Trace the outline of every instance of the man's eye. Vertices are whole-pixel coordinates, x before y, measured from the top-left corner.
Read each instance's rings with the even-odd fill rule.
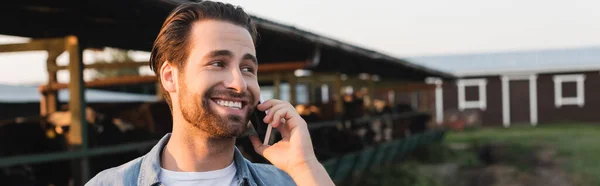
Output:
[[[247,72],[254,73],[254,72],[253,68],[249,67],[242,67],[241,70],[245,72]]]
[[[220,67],[224,67],[225,66],[224,62],[220,61],[214,61],[216,62],[212,62],[211,65],[212,66]]]

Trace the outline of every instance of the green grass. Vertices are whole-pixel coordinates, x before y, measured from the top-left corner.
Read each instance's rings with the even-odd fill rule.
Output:
[[[499,142],[509,144],[515,147],[514,150],[522,151],[524,147],[531,147],[537,145],[548,145],[557,148],[558,158],[566,158],[566,163],[562,166],[574,176],[576,182],[580,185],[600,185],[600,124],[559,123],[556,124],[540,124],[536,127],[526,126],[515,126],[508,128],[485,128],[460,132],[451,132],[446,136],[445,141],[450,143],[455,142],[471,143],[480,144],[492,142]]]
[[[364,180],[358,185],[371,186],[394,186],[398,185],[415,186],[439,186],[444,185],[437,182],[432,178],[428,175],[420,174],[415,171],[420,164],[414,161],[408,161],[406,162],[398,163],[394,163],[389,165],[368,171],[363,177]]]

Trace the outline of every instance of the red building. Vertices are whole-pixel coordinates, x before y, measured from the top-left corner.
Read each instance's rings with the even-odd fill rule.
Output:
[[[525,123],[533,125],[568,121],[587,122],[600,122],[600,97],[600,47],[585,48],[494,53],[459,55],[415,57],[412,61],[452,73],[460,78],[453,81],[444,81],[433,78],[428,82],[437,85],[436,94],[437,123],[448,120],[446,113],[451,113],[471,111],[477,113],[482,124],[496,126],[501,125],[508,127],[512,124]]]

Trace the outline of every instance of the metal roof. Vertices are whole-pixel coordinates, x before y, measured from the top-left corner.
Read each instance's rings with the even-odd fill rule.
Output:
[[[583,71],[593,71],[600,70],[600,47],[573,48],[567,49],[556,49],[536,50],[505,52],[485,53],[450,55],[426,56],[408,58],[410,60],[419,64],[449,72],[461,77],[470,76],[500,75],[504,74],[545,73],[570,72]]]
[[[86,47],[95,47],[99,48],[107,46],[128,49],[149,51],[156,36],[163,22],[171,10],[182,3],[191,2],[183,0],[115,0],[93,1],[61,0],[52,1],[40,0],[28,0],[26,1],[0,1],[0,20],[5,26],[0,27],[0,34],[37,38],[62,37],[69,35],[77,35]],[[309,69],[317,71],[339,72],[348,74],[371,73],[386,78],[421,81],[428,77],[454,78],[449,74],[428,68],[397,58],[325,37],[304,30],[253,16],[259,35],[257,47],[257,54],[261,63],[276,63],[306,61],[310,61],[314,63]]]
[[[266,28],[280,32],[298,36],[305,40],[313,43],[320,47],[324,46],[339,49],[349,53],[353,53],[358,54],[370,59],[383,61],[383,62],[396,65],[399,68],[403,67],[426,73],[431,76],[435,76],[443,78],[453,78],[453,75],[447,73],[410,62],[404,59],[401,59],[371,50],[350,44],[334,39],[326,37],[288,25],[286,25],[253,16],[255,22],[259,27]]]
[[[158,96],[148,95],[127,93],[107,91],[90,89],[86,89],[85,94],[86,102],[91,103],[115,103],[138,102],[154,102],[159,101]],[[32,103],[39,102],[42,96],[39,92],[38,86],[27,86],[5,85],[0,85],[0,103]],[[69,102],[69,94],[68,90],[64,89],[59,91],[59,102]]]

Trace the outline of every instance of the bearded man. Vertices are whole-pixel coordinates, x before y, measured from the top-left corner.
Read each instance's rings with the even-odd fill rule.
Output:
[[[306,123],[288,102],[272,99],[259,104],[260,90],[257,78],[258,61],[255,48],[256,30],[249,16],[240,7],[218,2],[203,1],[199,3],[184,4],[175,9],[165,21],[154,43],[150,61],[150,66],[157,75],[173,117],[173,132],[163,137],[149,153],[123,165],[100,172],[86,185],[138,185],[142,186],[157,185],[175,186],[198,185],[334,185],[322,165],[318,162],[314,153]],[[250,136],[255,151],[270,161],[273,165],[251,163],[242,156],[235,146],[235,140],[247,130],[247,124],[254,109],[269,111],[263,122],[270,124],[282,134],[283,139],[272,145],[263,145],[257,136]]]

